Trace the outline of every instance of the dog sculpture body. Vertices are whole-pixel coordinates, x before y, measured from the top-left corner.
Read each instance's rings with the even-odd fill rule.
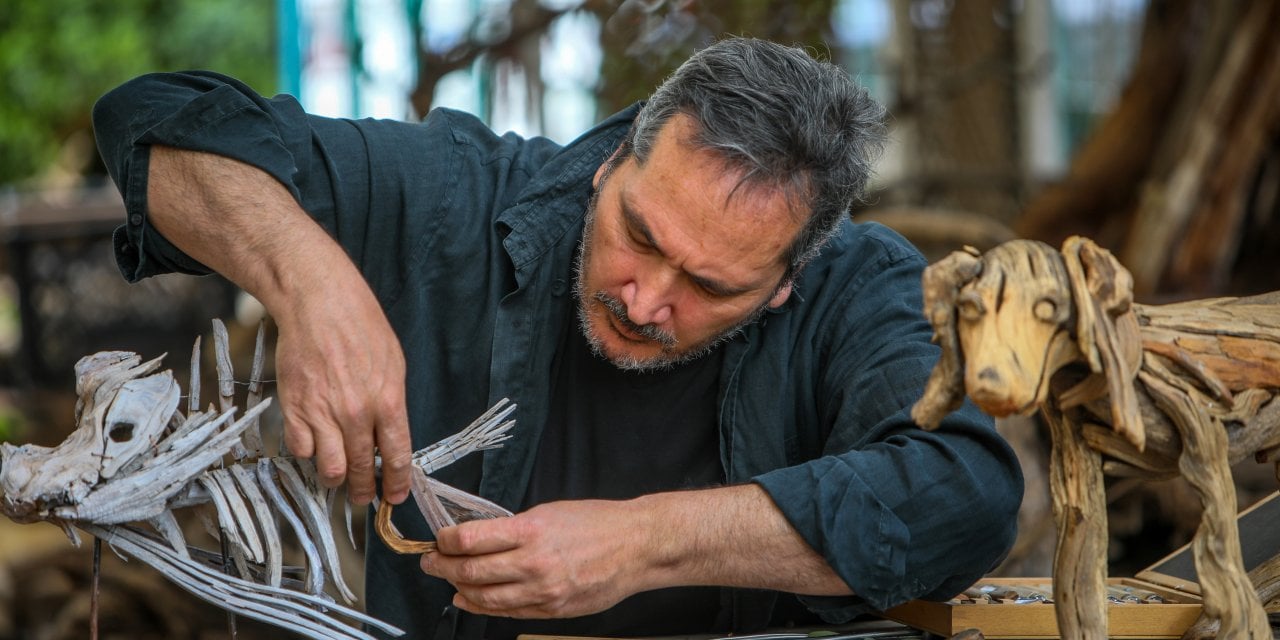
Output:
[[[1228,467],[1251,454],[1265,460],[1280,444],[1280,292],[1251,298],[1223,298],[1157,306],[1133,304],[1131,276],[1110,253],[1084,238],[1072,237],[1058,251],[1038,241],[1014,240],[980,255],[975,250],[956,252],[928,268],[924,277],[925,310],[943,354],[912,416],[919,425],[932,429],[965,396],[996,417],[1042,411],[1054,438],[1050,475],[1058,537],[1054,582],[1059,631],[1066,638],[1106,638],[1107,626],[1105,586],[1107,540],[1103,472],[1161,477],[1183,474],[1200,496],[1205,510],[1193,545],[1206,619],[1220,621],[1221,638],[1272,637],[1264,609],[1243,567],[1235,521],[1236,495]]]

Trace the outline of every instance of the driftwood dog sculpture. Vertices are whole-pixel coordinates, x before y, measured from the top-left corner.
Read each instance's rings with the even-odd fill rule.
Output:
[[[1133,304],[1131,276],[1110,253],[1084,238],[1072,237],[1057,251],[1040,242],[1011,240],[981,255],[973,250],[956,252],[926,269],[923,305],[943,354],[912,414],[918,424],[931,429],[967,395],[984,410],[997,417],[1042,410],[1054,440],[1050,476],[1058,533],[1054,585],[1060,634],[1067,638],[1105,638],[1107,629],[1105,586],[1107,535],[1102,473],[1186,478],[1200,497],[1204,511],[1193,545],[1206,619],[1220,621],[1221,638],[1272,637],[1260,600],[1244,571],[1235,523],[1236,497],[1228,466],[1252,454],[1264,460],[1280,443],[1280,292],[1252,298],[1224,298],[1158,306]]]
[[[395,636],[402,631],[335,602],[323,591],[328,582],[349,605],[355,599],[340,573],[330,516],[336,490],[322,488],[312,463],[287,454],[266,455],[258,429],[259,417],[270,401],[261,399],[263,354],[261,329],[246,403],[249,408],[238,418],[225,328],[215,320],[220,409],[199,410],[199,339],[194,350],[188,412],[179,410],[180,391],[170,371],[159,371],[160,359],[144,362],[133,352],[104,352],[83,358],[76,364],[76,430],[56,448],[0,443],[0,512],[19,523],[48,522],[59,525],[78,546],[77,528],[158,570],[165,578],[213,605],[315,638],[373,638],[354,625],[365,624]],[[504,399],[463,431],[413,454],[412,494],[433,531],[461,520],[511,515],[498,506],[434,480],[426,475],[473,451],[500,446],[515,421],[505,420],[516,407]],[[221,537],[230,553],[208,551],[188,546],[176,515],[193,510]],[[293,569],[282,564],[280,520],[287,523],[305,554],[306,566]],[[390,508],[385,503],[379,508],[378,531],[392,547],[416,549],[429,544],[401,540],[389,521]],[[346,512],[349,539],[351,525],[349,508]]]

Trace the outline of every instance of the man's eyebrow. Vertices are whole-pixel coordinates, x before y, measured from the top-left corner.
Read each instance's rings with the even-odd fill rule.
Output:
[[[750,293],[755,287],[738,287],[729,285],[721,282],[696,275],[685,271],[690,279],[703,288],[718,296],[729,297]]]
[[[648,226],[640,216],[631,202],[627,192],[623,191],[620,198],[621,204],[621,210],[626,222],[629,227],[643,235],[647,243],[659,253],[665,255]]]
[[[620,208],[627,225],[644,237],[648,245],[661,255],[667,256],[653,236],[648,226],[640,216],[631,203],[627,193],[622,191],[620,201]],[[697,285],[718,296],[730,297],[751,292],[755,287],[751,286],[743,287],[731,285],[720,281],[695,274],[685,270],[681,270]]]

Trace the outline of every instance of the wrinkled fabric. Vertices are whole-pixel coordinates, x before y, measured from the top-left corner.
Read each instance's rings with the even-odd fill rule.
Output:
[[[492,132],[471,115],[437,108],[421,123],[323,118],[306,114],[292,97],[263,98],[236,80],[208,72],[145,75],[106,94],[93,109],[100,152],[125,201],[128,216],[113,238],[119,268],[129,282],[164,272],[205,273],[209,270],[175,248],[147,224],[146,190],[149,149],[158,144],[217,153],[257,166],[285,185],[311,215],[340,242],[370,284],[402,342],[407,362],[407,400],[415,448],[455,432],[503,396],[518,402],[516,436],[503,447],[460,462],[438,474],[441,479],[513,508],[525,493],[548,408],[550,368],[566,322],[572,322],[572,264],[595,171],[621,141],[639,107],[616,114],[568,145]],[[917,597],[948,598],[992,568],[1012,544],[1023,484],[1014,455],[987,418],[967,403],[931,433],[914,426],[909,415],[938,356],[920,307],[923,258],[906,241],[883,226],[845,222],[821,254],[798,274],[792,298],[727,343],[717,401],[721,462],[729,483],[755,482],[765,489],[791,524],[858,595],[850,597],[801,597],[808,607],[833,623]],[[391,554],[373,538],[367,553],[367,607],[371,613],[420,637],[433,637],[453,588],[420,572],[416,561]],[[767,623],[776,593],[728,589],[735,630],[748,632]],[[397,512],[397,525],[409,538],[430,538],[424,523]]]

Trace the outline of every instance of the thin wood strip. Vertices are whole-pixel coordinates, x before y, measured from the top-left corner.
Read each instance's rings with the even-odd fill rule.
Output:
[[[420,554],[435,551],[438,545],[433,541],[417,541],[404,538],[395,529],[390,520],[393,506],[389,501],[381,500],[378,506],[375,519],[375,531],[386,546],[397,553],[404,554]]]

